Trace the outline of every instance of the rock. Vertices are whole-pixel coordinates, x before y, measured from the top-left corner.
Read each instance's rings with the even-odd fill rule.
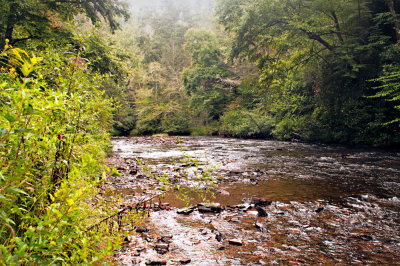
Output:
[[[168,252],[169,250],[169,244],[165,243],[157,243],[154,248],[157,252],[158,253],[160,254],[164,254]]]
[[[221,190],[219,191],[221,195],[229,196],[231,194],[227,191],[225,190]]]
[[[229,242],[229,244],[238,246],[242,246],[243,244],[241,240],[237,239],[230,239]]]
[[[256,206],[264,206],[271,205],[272,201],[267,200],[255,197],[254,196],[251,200],[251,204],[254,204]]]
[[[324,207],[320,207],[316,209],[315,212],[318,213],[322,212],[324,209]]]
[[[201,203],[199,204],[198,205],[198,211],[201,213],[205,213],[209,212],[220,213],[222,210],[222,208],[220,204],[217,204],[205,205]]]
[[[136,175],[138,171],[136,170],[138,169],[133,169],[129,171],[129,174],[132,175]]]
[[[215,237],[218,242],[222,242],[220,241],[224,238],[223,237],[222,233],[218,232],[217,232],[215,236]]]
[[[183,265],[188,264],[192,261],[191,260],[190,258],[186,259],[182,259],[178,261]]]
[[[268,214],[265,209],[259,206],[257,206],[256,209],[258,213],[258,216],[261,217],[267,217],[268,215]]]
[[[124,239],[124,243],[122,244],[127,245],[132,241],[128,238],[130,237],[125,237]]]
[[[264,232],[266,231],[265,225],[263,223],[259,222],[255,222],[255,226],[258,230],[259,228],[259,231]]]
[[[240,223],[240,219],[236,217],[235,217],[231,219],[230,218],[230,222],[235,223]]]
[[[373,237],[368,235],[353,235],[354,238],[365,241],[372,241],[373,239]]]
[[[138,233],[145,233],[149,231],[149,229],[141,227],[136,227],[135,231]]]
[[[179,214],[188,215],[190,214],[195,210],[191,208],[188,209],[184,208],[182,209],[178,209],[177,212]]]
[[[198,206],[198,210],[201,214],[202,213],[212,212],[211,208],[206,206]]]
[[[156,249],[168,249],[169,248],[169,244],[165,243],[157,243],[155,246]]]
[[[155,259],[156,260],[153,260],[146,262],[146,265],[167,265],[167,261],[163,260],[159,260]]]
[[[165,235],[167,236],[163,236],[160,238],[160,242],[161,241],[165,243],[168,243],[172,240],[173,236],[171,235]]]
[[[205,230],[204,228],[201,232],[201,235],[207,235],[209,231],[206,227]]]

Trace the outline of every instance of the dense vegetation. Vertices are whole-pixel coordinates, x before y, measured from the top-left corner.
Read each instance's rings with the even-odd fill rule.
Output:
[[[2,16],[0,22],[4,44],[0,56],[0,241],[0,264],[10,265],[77,264],[95,262],[111,254],[120,243],[120,235],[111,233],[103,224],[93,231],[87,230],[115,210],[111,208],[103,208],[103,203],[94,200],[100,185],[113,172],[103,166],[106,153],[110,149],[109,132],[112,117],[113,101],[105,95],[104,89],[112,79],[108,77],[112,70],[102,71],[96,66],[94,52],[90,48],[90,33],[85,36],[72,30],[75,24],[66,20],[73,15],[79,16],[90,24],[85,14],[93,20],[108,21],[113,29],[117,27],[115,15],[123,13],[104,12],[111,6],[119,10],[118,2],[105,0],[87,6],[81,2],[33,1],[1,1]],[[93,63],[86,63],[89,57]]]
[[[158,133],[181,134],[217,134],[241,137],[271,137],[287,140],[297,140],[360,144],[384,144],[400,143],[399,127],[398,90],[400,7],[397,2],[385,0],[333,1],[294,1],[250,0],[246,1],[220,0],[215,6],[216,20],[212,9],[201,9],[197,12],[187,9],[173,1],[165,1],[165,6],[157,11],[141,12],[132,23],[136,29],[132,45],[139,59],[135,79],[136,87],[131,88],[133,100],[131,117],[135,119],[126,130],[118,130],[123,134],[151,134]],[[123,31],[132,33],[132,27],[125,27]]]
[[[183,1],[165,1],[156,9],[143,9],[128,21],[129,13],[125,4],[114,0],[78,1],[0,0],[0,78],[0,259],[7,264],[91,263],[109,254],[118,246],[120,235],[103,230],[87,231],[113,208],[101,208],[101,203],[93,200],[99,186],[112,171],[103,166],[109,146],[109,134],[129,135],[163,133],[174,134],[218,134],[239,137],[256,137],[357,144],[387,145],[400,143],[400,4],[393,0],[330,1],[326,0],[255,0]]]

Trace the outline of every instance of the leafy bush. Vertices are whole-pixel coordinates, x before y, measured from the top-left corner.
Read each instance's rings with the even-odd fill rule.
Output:
[[[108,130],[112,103],[103,97],[103,93],[100,89],[102,77],[88,72],[79,63],[79,53],[72,57],[67,49],[57,52],[50,50],[44,52],[44,57],[33,56],[20,49],[7,46],[0,56],[1,67],[0,76],[0,192],[0,260],[6,264],[67,264],[92,263],[111,253],[119,242],[119,238],[100,228],[98,232],[86,232],[87,228],[96,223],[106,214],[99,208],[95,208],[91,199],[95,195],[98,185],[106,176],[102,163],[110,146]]]
[[[235,137],[267,137],[271,136],[271,132],[273,128],[273,126],[269,117],[261,114],[255,110],[249,111],[245,109],[240,109],[238,110],[233,110],[226,114],[221,118],[222,125],[221,127],[221,131],[226,134],[226,133],[231,135]]]

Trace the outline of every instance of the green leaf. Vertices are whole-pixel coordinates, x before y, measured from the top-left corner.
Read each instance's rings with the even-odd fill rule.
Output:
[[[28,194],[24,191],[18,188],[10,186],[10,187],[7,188],[6,191],[16,194],[22,194],[26,195]]]
[[[10,114],[4,114],[4,116],[10,123],[14,123],[13,122],[17,121],[16,117]]]
[[[18,128],[13,131],[16,133],[27,133],[32,131],[32,129],[20,128]]]
[[[121,176],[122,174],[118,172],[118,170],[114,167],[112,167],[112,171],[111,175],[114,176]]]

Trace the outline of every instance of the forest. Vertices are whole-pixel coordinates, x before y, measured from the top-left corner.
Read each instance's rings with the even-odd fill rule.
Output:
[[[129,136],[162,134],[175,135],[210,135],[340,144],[392,147],[400,145],[400,2],[393,0],[213,0],[202,1],[168,0],[147,5],[137,0],[0,0],[0,192],[0,264],[92,264],[110,256],[121,244],[122,232],[103,230],[91,231],[92,226],[104,226],[98,222],[114,211],[95,199],[106,178],[119,174],[115,168],[104,167],[104,160],[111,151],[110,136]]]

